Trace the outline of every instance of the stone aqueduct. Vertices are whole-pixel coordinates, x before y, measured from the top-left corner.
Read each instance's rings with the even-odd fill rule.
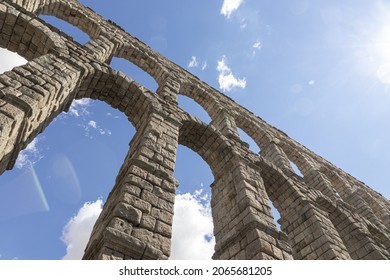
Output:
[[[211,168],[214,178],[211,203],[216,243],[213,259],[390,259],[390,204],[388,200],[359,181],[314,153],[164,57],[124,31],[114,23],[103,18],[74,0],[1,0],[0,5],[0,47],[16,52],[28,60],[27,64],[0,75],[0,173],[12,168],[20,151],[51,123],[55,117],[69,108],[73,100],[83,98],[98,99],[123,112],[137,130],[111,192],[94,228],[85,252],[84,259],[166,259],[170,256],[171,232],[175,193],[178,184],[173,175],[178,144],[185,145],[200,155]],[[124,58],[138,66],[154,78],[159,86],[155,94],[107,64],[114,57]],[[79,44],[66,34],[44,22],[38,15],[51,15],[71,23],[89,35],[90,41],[84,45]],[[202,106],[213,120],[207,125],[177,106],[177,94],[186,95]],[[251,136],[261,149],[260,154],[254,154],[237,134],[238,127]],[[281,230],[277,229],[269,203],[270,199],[280,213]],[[295,162],[304,177],[295,174],[289,162]]]

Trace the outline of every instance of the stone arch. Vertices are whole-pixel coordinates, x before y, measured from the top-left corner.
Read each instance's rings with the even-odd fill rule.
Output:
[[[215,96],[200,85],[186,81],[180,87],[179,94],[183,95],[191,99],[196,103],[201,106],[206,113],[207,113],[211,120],[215,119],[216,115],[216,108],[222,107]]]
[[[28,1],[22,0],[9,0],[12,2],[22,7],[26,10],[33,13],[39,9],[41,7],[46,6],[44,5],[54,4],[61,1],[62,0],[32,0]]]
[[[200,155],[209,165],[214,176],[214,182],[211,187],[212,193],[211,202],[214,225],[214,232],[216,243],[213,259],[286,259],[291,258],[289,248],[286,242],[286,236],[276,230],[276,225],[273,219],[267,197],[263,189],[261,178],[257,167],[243,159],[221,133],[212,126],[208,126],[188,115],[182,116],[179,138],[179,143],[188,147]],[[265,237],[265,232],[274,238],[271,244]]]
[[[332,227],[323,227],[323,224],[326,219],[325,215],[319,211],[315,203],[306,194],[301,191],[304,187],[303,183],[299,180],[293,180],[294,177],[290,178],[285,175],[284,172],[265,160],[262,160],[257,163],[262,169],[261,174],[264,181],[265,188],[270,199],[278,210],[281,215],[281,219],[282,231],[285,231],[288,236],[289,244],[291,246],[294,259],[348,259],[349,256],[344,246],[334,245],[334,239],[337,234],[336,230]]]
[[[38,15],[44,15],[53,16],[65,21],[73,25],[81,30],[85,33],[92,39],[97,39],[101,32],[101,28],[96,20],[93,15],[89,14],[85,8],[78,7],[70,2],[68,1],[45,1],[37,8],[33,12]]]
[[[0,42],[0,46],[14,52],[16,52],[27,60],[31,60],[46,54],[53,49],[59,52],[63,52],[67,53],[67,48],[64,42],[59,35],[53,32],[39,20],[30,16],[30,15],[21,13],[18,11],[11,5],[3,1],[0,5],[0,27],[2,30],[2,34]]]
[[[76,94],[76,99],[86,98],[97,99],[105,102],[114,108],[119,110],[124,113],[132,124],[138,129],[145,117],[152,110],[152,106],[158,107],[160,106],[154,94],[138,83],[119,71],[103,65],[92,64],[88,74],[80,85],[77,93]]]
[[[6,143],[2,143],[4,147],[0,153],[0,174],[6,169],[11,169],[20,151],[24,148],[59,114],[68,108],[73,99],[75,90],[83,78],[83,69],[69,61],[62,61],[52,54],[48,54],[39,57],[29,62],[25,65],[18,67],[0,76],[3,84],[0,94],[1,100],[4,105],[0,108],[0,116],[2,119],[2,133],[9,136]]]
[[[233,156],[233,151],[231,146],[224,139],[220,132],[214,129],[210,126],[207,126],[198,120],[188,115],[183,115],[182,117],[178,143],[183,145],[189,148],[201,156],[211,169],[215,179],[219,178],[223,174],[220,174],[223,168],[223,164],[229,163]]]
[[[321,166],[320,170],[326,175],[337,192],[343,200],[351,205],[355,208],[358,213],[373,223],[377,226],[381,227],[386,226],[386,218],[389,224],[390,220],[390,216],[384,207],[380,205],[379,200],[374,199],[367,191],[357,185],[356,187],[351,186],[349,181],[335,171],[331,171],[328,167]]]
[[[283,150],[286,154],[289,160],[294,163],[302,174],[304,182],[306,183],[308,187],[319,190],[325,195],[334,199],[338,199],[340,198],[337,194],[331,183],[325,174],[322,173],[320,164],[316,161],[309,155],[303,152],[297,148],[291,143],[285,141],[281,141],[281,146]]]
[[[112,55],[114,57],[122,58],[127,60],[140,68],[151,76],[155,80],[159,87],[163,87],[168,72],[166,69],[158,59],[157,54],[153,53],[144,46],[128,41],[125,42],[125,43],[119,46]]]
[[[387,252],[388,248],[382,248],[377,244],[375,240],[370,237],[370,231],[365,227],[363,223],[356,219],[355,216],[347,212],[343,205],[333,203],[328,199],[321,195],[316,195],[315,201],[318,206],[324,213],[332,223],[338,234],[335,237],[334,242],[340,247],[345,247],[352,259],[386,259],[389,257]],[[342,240],[342,244],[337,244],[337,243]],[[338,240],[338,235],[342,239]],[[378,240],[384,240],[382,238]]]
[[[243,113],[237,113],[235,116],[235,121],[237,125],[237,127],[241,129],[252,138],[259,147],[260,147],[261,151],[266,148],[266,147],[271,140],[272,138],[270,134],[268,133],[263,129],[262,129],[260,125],[252,120],[251,119],[249,115],[245,112]]]
[[[52,16],[65,21],[79,29],[90,37],[92,39],[84,45],[85,49],[96,58],[101,61],[106,61],[110,58],[115,47],[115,43],[103,32],[103,27],[101,24],[101,19],[97,18],[96,14],[90,12],[91,11],[80,5],[78,3],[60,0],[61,1],[46,1],[41,3],[34,11],[35,14]]]

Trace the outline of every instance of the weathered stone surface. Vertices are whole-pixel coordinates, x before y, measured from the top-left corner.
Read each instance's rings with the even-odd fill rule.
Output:
[[[389,201],[356,179],[306,148],[205,83],[151,49],[113,23],[104,19],[75,0],[5,0],[0,3],[0,45],[25,57],[28,63],[0,75],[0,173],[12,168],[19,152],[59,114],[68,110],[73,100],[81,98],[98,99],[121,111],[137,129],[106,205],[91,236],[84,259],[168,259],[170,252],[175,195],[178,183],[174,176],[177,146],[184,145],[200,155],[211,168],[214,178],[211,203],[216,243],[214,259],[390,259],[390,205]],[[159,86],[155,94],[107,64],[112,57],[120,57],[132,62],[153,77]],[[89,35],[91,41],[83,47],[36,16],[42,13],[61,17]],[[178,107],[177,94],[187,95],[205,109],[212,119],[209,126]],[[237,128],[244,130],[261,148],[261,154],[252,153],[245,142],[240,139]],[[281,230],[277,229],[271,210],[269,199],[281,214]],[[295,174],[290,161],[298,167],[303,176]]]

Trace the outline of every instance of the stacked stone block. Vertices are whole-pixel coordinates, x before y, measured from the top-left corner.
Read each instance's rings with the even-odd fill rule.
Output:
[[[28,60],[27,64],[0,75],[0,173],[12,168],[20,151],[48,126],[55,117],[68,109],[73,100],[83,98],[97,99],[122,112],[137,129],[113,188],[96,223],[85,251],[84,259],[169,259],[176,189],[179,183],[174,177],[176,153],[179,144],[187,146],[202,157],[212,170],[214,182],[211,186],[212,199],[211,203],[216,243],[213,259],[390,259],[390,204],[388,200],[353,177],[298,143],[216,90],[159,54],[112,22],[103,18],[74,0],[1,0],[0,5],[0,47],[16,52]],[[159,86],[156,92],[152,92],[126,75],[110,67],[109,63],[113,57],[125,58],[152,76]],[[38,15],[52,15],[73,24],[88,35],[91,40],[84,45],[80,45],[67,35],[40,19]],[[206,124],[181,109],[177,103],[177,94],[188,96],[204,108],[211,118],[211,124]],[[262,151],[255,155],[240,138],[237,129],[241,129],[251,136]],[[277,208],[281,215],[279,230],[274,220],[269,201]],[[294,174],[291,162],[297,165],[303,176]]]

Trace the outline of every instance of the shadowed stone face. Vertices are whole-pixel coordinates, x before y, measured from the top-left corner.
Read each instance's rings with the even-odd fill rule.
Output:
[[[98,99],[121,111],[137,129],[130,148],[105,206],[95,225],[85,252],[84,259],[168,259],[170,252],[174,199],[178,183],[174,176],[177,146],[181,143],[199,154],[209,165],[214,175],[211,203],[216,243],[213,259],[390,259],[390,202],[356,179],[315,154],[219,92],[151,49],[113,23],[107,21],[74,0],[5,0],[0,3],[0,47],[16,52],[27,60],[26,64],[0,75],[0,173],[12,168],[19,153],[62,112],[67,111],[73,100],[84,98]],[[133,63],[149,74],[159,85],[154,94],[127,76],[109,67],[106,63],[113,57],[123,58]],[[90,41],[82,46],[39,18],[40,14],[55,16],[74,25],[89,35]],[[209,125],[180,109],[177,102],[177,94],[189,97],[202,106],[212,120]],[[261,150],[260,154],[253,153],[247,144],[239,138],[238,127],[251,137]],[[276,226],[269,202],[273,203],[280,214],[280,231]]]

